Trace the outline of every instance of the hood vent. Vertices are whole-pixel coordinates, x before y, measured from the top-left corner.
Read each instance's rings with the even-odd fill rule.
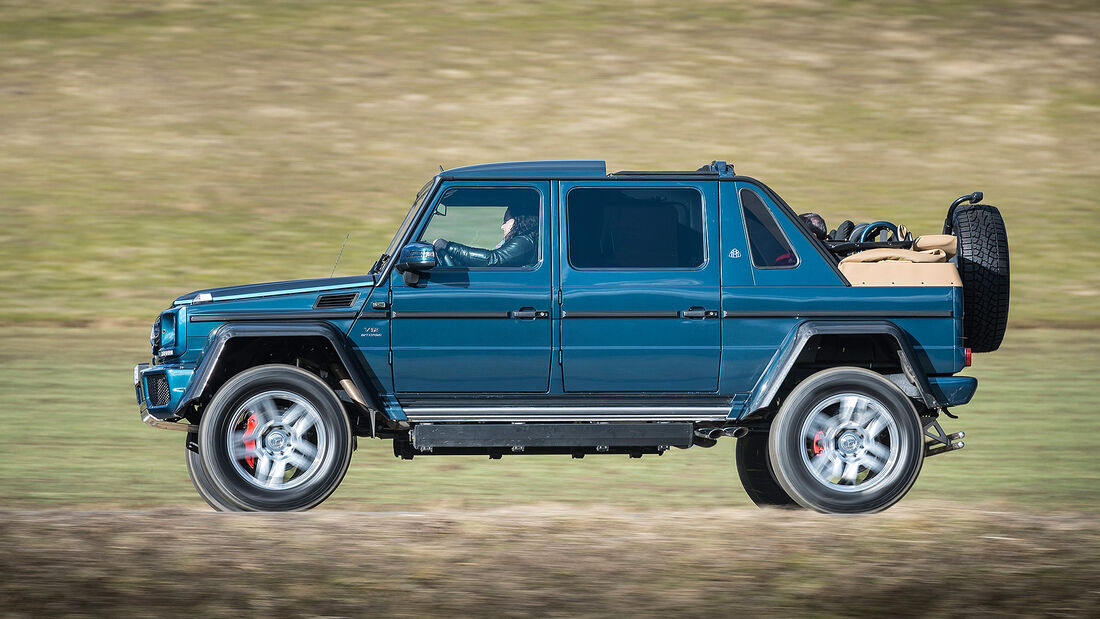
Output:
[[[338,294],[330,294],[318,296],[313,309],[331,309],[348,308],[352,307],[360,293],[340,293]]]

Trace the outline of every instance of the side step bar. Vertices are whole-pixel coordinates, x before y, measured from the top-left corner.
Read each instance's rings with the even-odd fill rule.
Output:
[[[659,422],[655,423],[563,423],[506,423],[484,424],[422,423],[415,425],[409,433],[409,441],[394,440],[395,455],[406,459],[415,455],[474,454],[497,458],[506,453],[547,453],[570,454],[577,458],[589,453],[624,453],[639,457],[644,453],[661,453],[672,447],[688,448],[693,444],[693,424],[684,422]]]

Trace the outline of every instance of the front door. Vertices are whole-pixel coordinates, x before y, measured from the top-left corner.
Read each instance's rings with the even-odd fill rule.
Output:
[[[711,255],[710,248],[718,249],[718,201],[716,181],[615,181],[562,182],[560,206],[561,334],[563,385],[565,392],[643,393],[654,392],[716,393],[718,386],[720,355],[720,257]]]
[[[551,322],[550,318],[552,263],[547,256],[550,236],[549,182],[499,182],[479,181],[475,183],[452,182],[444,184],[413,239],[431,243],[438,240],[437,267],[424,273],[417,285],[409,286],[397,272],[391,276],[392,304],[391,324],[394,388],[397,393],[539,393],[548,391],[551,356]]]

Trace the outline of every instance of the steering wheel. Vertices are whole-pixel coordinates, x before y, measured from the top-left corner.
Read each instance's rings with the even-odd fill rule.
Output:
[[[890,234],[887,240],[898,240],[898,230],[897,226],[890,222],[884,221],[876,221],[867,225],[863,230],[859,238],[859,243],[867,242],[868,237],[872,240],[883,230],[888,231]]]

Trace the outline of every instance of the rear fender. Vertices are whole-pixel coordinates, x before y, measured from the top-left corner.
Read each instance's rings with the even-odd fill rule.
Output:
[[[916,353],[905,334],[895,323],[884,320],[862,321],[807,321],[800,324],[785,338],[780,348],[757,383],[745,407],[741,418],[760,417],[768,411],[799,357],[810,340],[817,335],[882,335],[890,337],[895,342],[900,366],[908,383],[897,385],[909,396],[929,409],[943,406],[934,395]]]

